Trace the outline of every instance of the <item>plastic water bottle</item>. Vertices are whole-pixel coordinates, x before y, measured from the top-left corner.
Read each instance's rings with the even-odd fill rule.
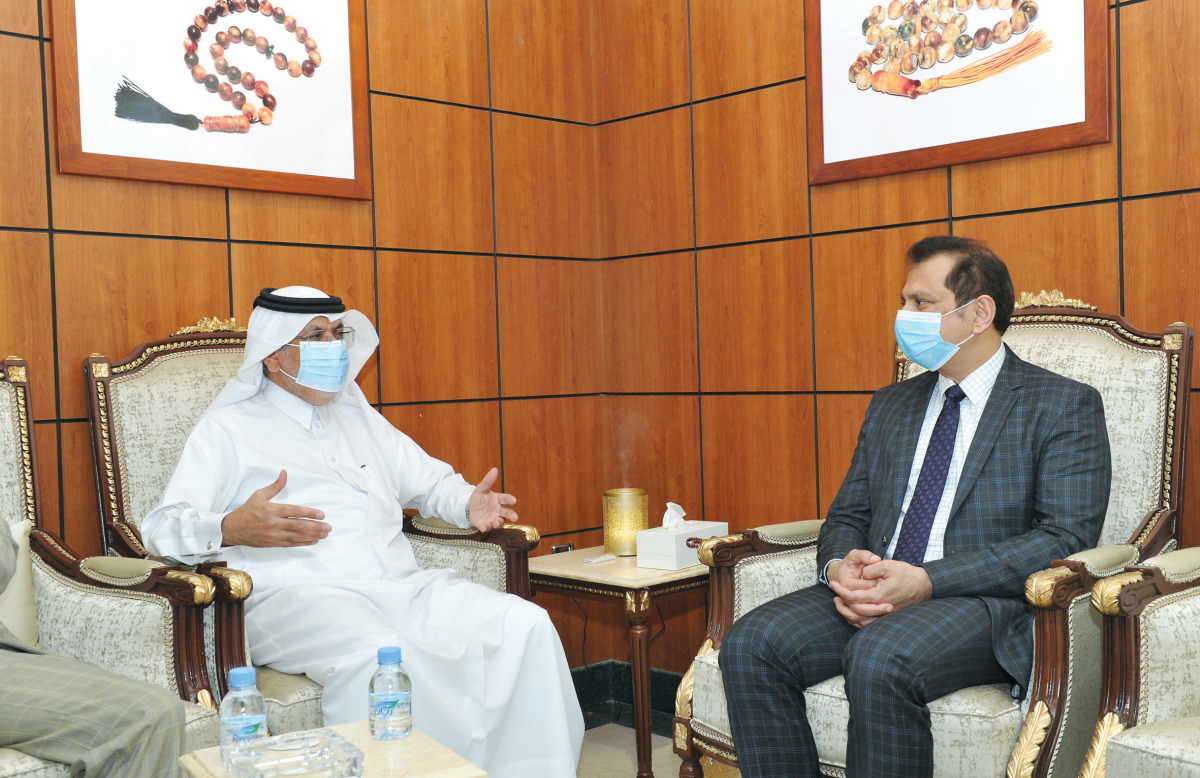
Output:
[[[398,740],[409,735],[412,727],[411,704],[411,681],[401,666],[401,648],[392,646],[378,649],[378,660],[379,666],[371,678],[369,688],[369,722],[371,737],[378,740]]]
[[[226,770],[232,771],[233,759],[249,747],[268,736],[266,702],[256,687],[256,670],[252,667],[239,667],[229,670],[229,692],[222,700],[219,708],[220,750],[221,758]]]

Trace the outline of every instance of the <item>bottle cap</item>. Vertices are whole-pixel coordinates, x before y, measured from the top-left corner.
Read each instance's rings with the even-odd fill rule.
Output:
[[[232,668],[229,672],[229,684],[230,688],[244,688],[254,686],[256,682],[256,671],[254,667],[238,667]]]
[[[397,664],[401,663],[401,647],[390,646],[388,647],[382,647],[378,649],[378,663],[382,665],[393,664]]]

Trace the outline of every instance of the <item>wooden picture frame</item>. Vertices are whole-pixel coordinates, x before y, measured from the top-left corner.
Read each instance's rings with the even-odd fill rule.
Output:
[[[360,199],[372,198],[364,3],[351,0],[280,0],[288,13],[279,20],[262,13],[264,6],[276,10],[270,0],[201,0],[140,6],[137,15],[123,11],[123,7],[72,0],[51,0],[59,172],[128,179]],[[131,83],[153,103],[134,95],[139,116],[174,116],[169,122],[130,120],[117,113],[121,83]],[[227,78],[234,68],[255,72],[257,82],[269,81],[267,98]],[[257,111],[274,104],[270,123],[250,122],[235,106],[239,92]],[[230,70],[219,68],[213,47],[218,30],[227,36],[230,25],[240,30],[223,54]],[[218,78],[206,84],[193,78],[185,44],[192,39],[199,65]],[[256,39],[270,37],[266,51],[244,44],[240,31],[257,28]],[[235,131],[206,131],[206,116],[224,116]],[[202,30],[197,22],[207,11],[224,7],[227,13]],[[304,66],[297,77],[278,67],[272,56],[277,47],[287,66]]]
[[[1109,9],[1105,0],[1036,0],[1037,13],[1026,31],[993,46],[995,35],[985,37],[989,51],[973,50],[974,33],[1008,19],[1026,0],[1012,0],[1012,8],[1001,10],[1004,0],[985,0],[987,8],[980,10],[973,0],[950,6],[954,14],[966,12],[971,48],[947,61],[936,59],[928,70],[919,64],[909,76],[899,73],[884,86],[878,73],[887,62],[867,39],[872,20],[882,30],[905,21],[903,0],[899,18],[871,16],[877,3],[886,17],[892,4],[885,0],[805,0],[808,167],[810,185],[851,180],[1106,142],[1110,139]],[[983,79],[946,88],[965,75],[961,69],[991,59],[986,68],[996,70],[1018,46],[1042,51]],[[850,77],[860,52],[868,53],[868,77],[891,92],[857,85]],[[922,30],[920,10],[923,0],[916,0],[915,31],[924,50],[929,30]],[[910,83],[926,81],[924,92]]]

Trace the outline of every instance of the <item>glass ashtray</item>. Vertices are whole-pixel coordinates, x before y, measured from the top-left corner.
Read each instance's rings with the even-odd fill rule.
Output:
[[[364,757],[360,750],[335,731],[327,728],[289,733],[268,738],[258,742],[233,758],[230,773],[237,778],[281,778],[293,776],[305,776],[309,778],[362,778]]]

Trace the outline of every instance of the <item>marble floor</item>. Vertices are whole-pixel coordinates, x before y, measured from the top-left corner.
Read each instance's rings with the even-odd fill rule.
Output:
[[[637,771],[633,729],[616,724],[606,724],[586,730],[577,774],[578,778],[633,778]],[[678,775],[679,759],[672,751],[671,742],[667,737],[652,734],[652,750],[653,770],[656,778],[673,778]]]

